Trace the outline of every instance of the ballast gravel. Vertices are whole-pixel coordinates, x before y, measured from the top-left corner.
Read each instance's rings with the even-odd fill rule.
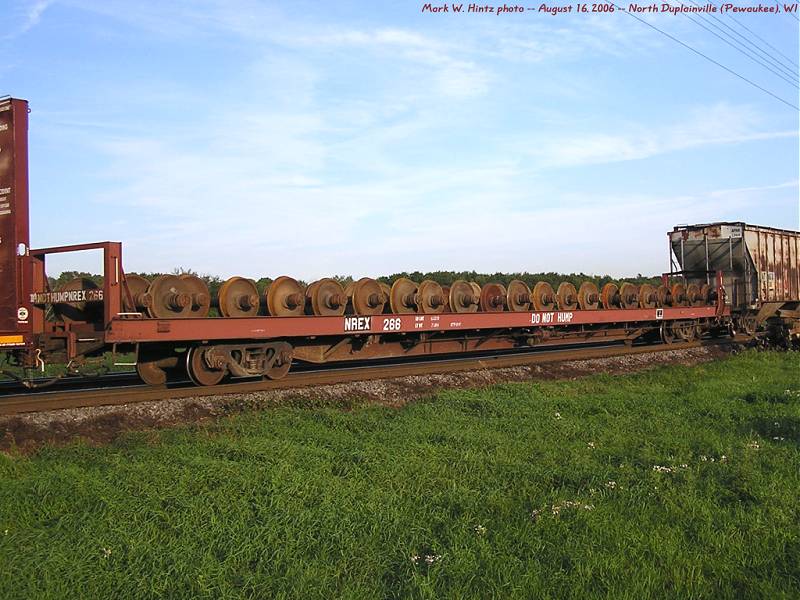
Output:
[[[292,389],[173,399],[109,406],[66,409],[0,417],[0,451],[26,454],[34,451],[44,444],[64,444],[80,437],[91,444],[106,444],[125,431],[171,427],[217,418],[230,414],[281,406],[338,408],[348,410],[366,404],[399,407],[442,389],[460,389],[480,387],[495,383],[560,379],[569,380],[597,373],[626,374],[669,364],[693,365],[724,357],[731,350],[714,346],[710,347],[514,367],[383,379]]]

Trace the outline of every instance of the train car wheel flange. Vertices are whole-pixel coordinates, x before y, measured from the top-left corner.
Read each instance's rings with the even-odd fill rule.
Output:
[[[189,377],[197,386],[211,386],[219,384],[227,374],[227,368],[214,368],[207,363],[206,358],[206,353],[212,348],[208,347],[195,347],[190,349],[186,356],[186,370]]]

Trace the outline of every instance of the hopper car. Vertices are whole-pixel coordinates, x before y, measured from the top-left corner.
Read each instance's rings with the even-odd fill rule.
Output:
[[[29,235],[28,152],[28,103],[22,99],[0,98],[0,351],[6,365],[22,366],[31,377],[49,363],[66,363],[68,373],[79,373],[110,351],[115,356],[134,354],[136,370],[145,383],[162,385],[173,372],[185,372],[196,385],[215,385],[227,377],[285,377],[294,362],[313,363],[456,354],[611,342],[668,344],[744,332],[752,336],[765,335],[783,344],[797,342],[800,283],[798,267],[799,232],[735,223],[678,226],[668,233],[671,268],[655,286],[620,282],[598,287],[589,280],[578,286],[566,282],[554,287],[545,282],[478,283],[463,280],[441,283],[399,278],[389,284],[364,277],[345,287],[330,277],[305,285],[288,276],[277,277],[262,294],[251,279],[232,276],[212,296],[204,280],[192,275],[162,275],[151,280],[125,272],[121,242],[105,242],[31,249]],[[102,284],[81,277],[52,290],[46,271],[48,256],[90,250],[103,253]]]

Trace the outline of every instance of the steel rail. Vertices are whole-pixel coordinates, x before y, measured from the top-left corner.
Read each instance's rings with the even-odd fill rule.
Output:
[[[244,381],[205,387],[134,386],[61,392],[50,392],[31,395],[12,396],[0,399],[0,415],[9,415],[22,413],[94,406],[116,405],[139,402],[236,394],[291,389],[351,382],[477,370],[494,369],[578,360],[584,360],[698,348],[706,346],[724,346],[737,345],[748,338],[738,337],[679,343],[578,349],[574,348],[492,356],[455,358],[386,365],[349,367],[290,373],[286,378],[279,380]]]

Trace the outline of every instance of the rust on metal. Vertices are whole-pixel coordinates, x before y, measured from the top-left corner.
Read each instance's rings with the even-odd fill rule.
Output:
[[[474,286],[471,283],[464,280],[456,280],[450,287],[450,292],[449,303],[452,311],[456,313],[470,313],[478,311],[480,293],[476,294]]]
[[[252,280],[236,276],[228,279],[221,285],[218,294],[218,306],[221,316],[226,317],[250,317],[258,315],[260,304],[259,294],[256,285]]]
[[[274,316],[300,316],[305,313],[306,303],[306,290],[293,278],[286,276],[280,276],[271,283],[267,289],[266,294],[266,302],[268,314]]]
[[[500,312],[505,311],[507,299],[506,297],[507,293],[505,288],[502,284],[496,283],[486,283],[482,288],[479,300],[479,306],[481,311],[486,312]]]
[[[507,306],[510,311],[519,312],[529,311],[531,308],[531,291],[527,284],[520,280],[513,280],[508,284],[506,302]]]

